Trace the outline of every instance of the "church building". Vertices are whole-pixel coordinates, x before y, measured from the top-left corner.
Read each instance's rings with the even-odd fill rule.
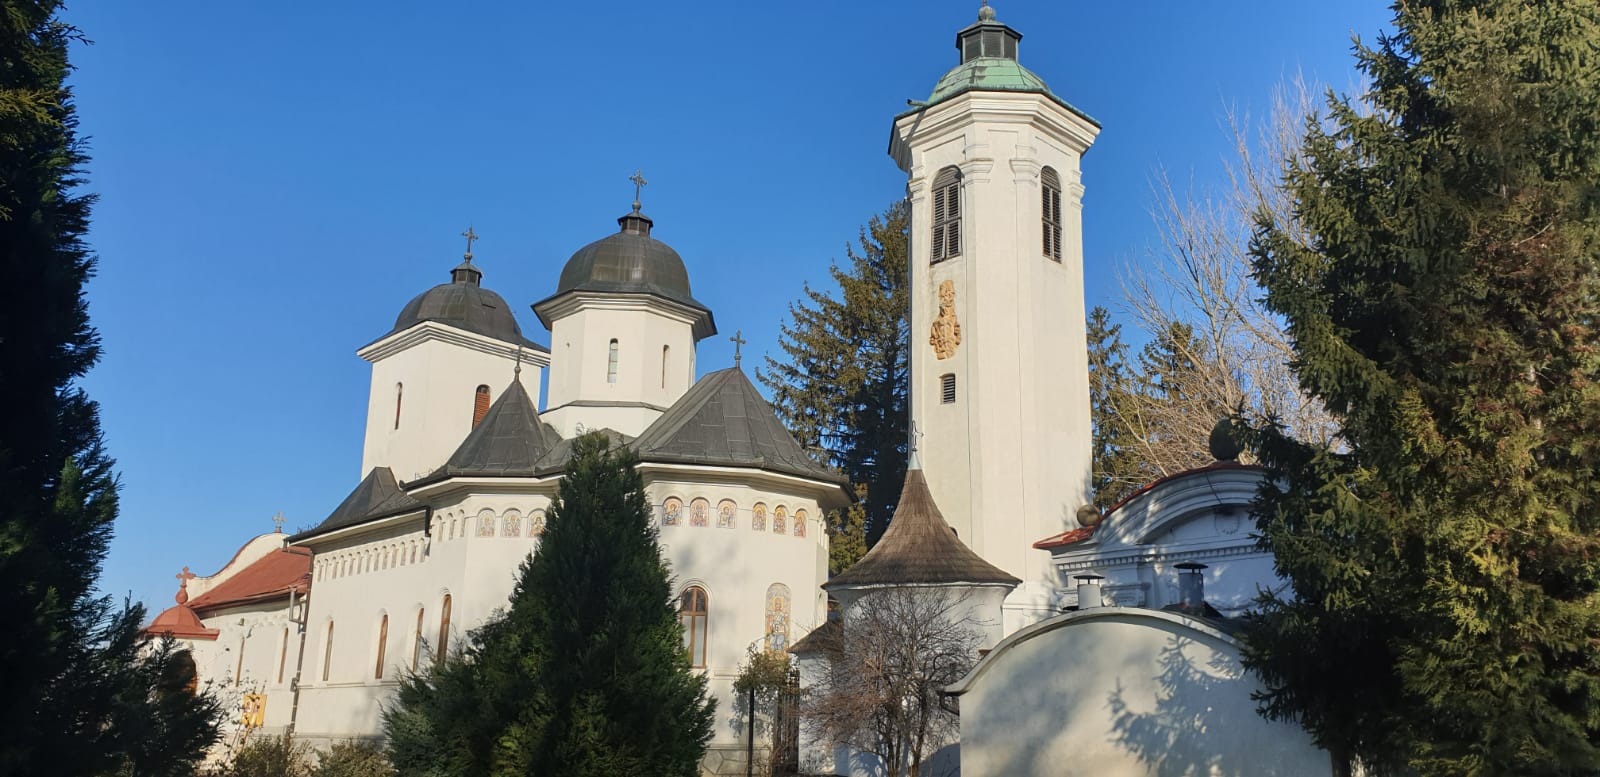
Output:
[[[739,365],[699,373],[695,345],[718,332],[712,311],[693,296],[687,262],[657,236],[637,197],[615,231],[573,252],[547,295],[528,295],[549,344],[523,334],[507,300],[486,286],[467,231],[467,253],[442,282],[403,304],[392,326],[355,352],[372,366],[362,459],[348,496],[310,531],[258,535],[212,576],[181,575],[177,601],[147,628],[190,646],[201,681],[238,701],[244,728],[292,734],[313,744],[382,736],[381,712],[405,671],[424,668],[459,649],[466,634],[507,603],[519,565],[537,546],[575,436],[598,429],[637,453],[663,554],[676,575],[685,649],[717,699],[717,719],[703,773],[746,774],[746,729],[731,686],[750,650],[793,651],[804,683],[817,672],[823,630],[850,629],[852,605],[884,588],[913,587],[958,595],[984,630],[977,667],[945,693],[961,716],[961,734],[941,762],[969,776],[1037,774],[1328,774],[1328,760],[1299,730],[1259,719],[1227,625],[1257,588],[1282,585],[1242,527],[1260,473],[1218,446],[1218,464],[1151,484],[1102,516],[1090,504],[1091,430],[1083,281],[1081,160],[1102,128],[1019,62],[1020,35],[987,5],[956,37],[957,63],[892,123],[888,154],[906,174],[910,222],[910,399],[914,455],[897,511],[882,539],[856,566],[829,580],[823,514],[850,504],[849,483],[800,447]],[[873,774],[872,758],[801,734],[800,766],[810,773]],[[1249,761],[1254,747],[1275,767]],[[844,616],[829,622],[830,597]]]

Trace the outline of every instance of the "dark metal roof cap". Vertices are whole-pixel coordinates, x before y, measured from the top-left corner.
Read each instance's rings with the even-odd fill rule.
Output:
[[[752,467],[810,479],[843,485],[848,479],[809,456],[784,426],[739,367],[733,367],[706,374],[632,443],[642,461],[698,465]]]
[[[900,498],[890,524],[875,546],[856,564],[822,584],[825,590],[884,585],[996,584],[1014,587],[1022,581],[985,560],[959,539],[943,517],[933,499],[922,469],[908,469]]]
[[[665,243],[651,236],[653,221],[642,213],[634,211],[617,219],[621,228],[618,232],[584,246],[574,253],[563,268],[554,297],[573,291],[653,294],[701,310],[709,310],[693,298],[686,266],[678,253]]]
[[[541,473],[540,461],[560,440],[559,436],[541,421],[532,400],[518,377],[502,394],[443,466],[409,485],[414,486],[459,476],[474,477],[534,477]]]
[[[452,269],[452,281],[434,287],[413,298],[402,310],[389,334],[401,332],[424,321],[434,321],[515,345],[520,345],[546,353],[549,349],[524,337],[510,308],[500,295],[480,285],[482,271],[468,260]]]
[[[310,537],[336,530],[424,508],[424,504],[408,495],[401,490],[389,467],[374,467],[357,486],[324,521],[315,528],[288,538],[291,544]]]

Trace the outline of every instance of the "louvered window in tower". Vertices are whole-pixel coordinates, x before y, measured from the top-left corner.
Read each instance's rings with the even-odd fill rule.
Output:
[[[474,428],[479,424],[487,412],[490,406],[490,388],[486,385],[480,385],[475,388],[473,409],[472,426]]]
[[[1062,260],[1062,233],[1061,186],[1059,177],[1053,169],[1045,168],[1041,174],[1042,232],[1042,254],[1058,262]]]
[[[618,360],[618,342],[615,338],[609,341],[607,376],[607,384],[615,384],[617,380]]]
[[[931,262],[936,262],[961,255],[961,234],[960,175],[958,170],[952,167],[941,171],[935,180],[933,188],[933,224]]]
[[[947,373],[940,377],[941,387],[941,404],[950,404],[956,402],[956,378],[954,374]]]

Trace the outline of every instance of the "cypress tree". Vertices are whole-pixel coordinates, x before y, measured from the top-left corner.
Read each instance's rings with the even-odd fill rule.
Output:
[[[892,515],[906,468],[909,370],[908,212],[903,201],[874,216],[860,232],[856,246],[847,246],[848,266],[833,266],[829,272],[839,288],[836,295],[805,286],[802,299],[790,306],[791,321],[783,326],[780,345],[787,359],[768,358],[758,378],[771,391],[774,409],[803,446],[816,451],[851,479],[865,509],[864,522],[868,546],[883,534]],[[859,524],[842,512],[828,517],[830,537]],[[855,559],[834,559],[846,568]]]
[[[385,713],[392,757],[401,775],[573,775],[579,777],[695,777],[712,729],[714,702],[706,698],[706,679],[689,667],[666,563],[661,559],[634,456],[597,431],[578,438],[539,546],[522,568],[508,611],[475,632],[466,655],[430,674],[406,679],[395,707]]]
[[[5,692],[0,700],[0,774],[176,774],[188,771],[216,737],[217,708],[211,699],[191,693],[192,663],[168,643],[144,651],[139,635],[144,609],[96,595],[95,586],[117,512],[117,482],[103,447],[96,406],[75,383],[98,360],[99,340],[89,321],[83,290],[96,262],[84,243],[93,197],[81,190],[85,156],[66,79],[69,47],[82,39],[77,30],[55,18],[61,4],[47,0],[0,0],[0,278],[0,396],[6,410],[0,414],[0,607],[7,629],[0,651]]]
[[[1307,237],[1263,212],[1251,250],[1268,305],[1287,319],[1301,384],[1340,420],[1341,447],[1302,445],[1271,425],[1254,431],[1254,442],[1273,479],[1257,499],[1258,527],[1293,595],[1267,599],[1245,632],[1248,664],[1265,679],[1264,713],[1301,722],[1334,753],[1362,761],[1370,773],[1438,775],[1574,775],[1600,772],[1600,396],[1600,123],[1600,5],[1593,1],[1417,0],[1395,4],[1395,32],[1355,51],[1371,86],[1359,101],[1330,95],[1328,117],[1308,124],[1305,161],[1289,165],[1285,179]]]

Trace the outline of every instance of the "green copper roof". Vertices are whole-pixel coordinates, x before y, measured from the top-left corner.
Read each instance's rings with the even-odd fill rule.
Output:
[[[1052,92],[1044,80],[1014,59],[999,57],[979,57],[957,65],[940,78],[928,100],[905,113],[914,113],[970,91],[1005,91],[1035,93],[1043,95],[1098,127],[1100,123]]]

